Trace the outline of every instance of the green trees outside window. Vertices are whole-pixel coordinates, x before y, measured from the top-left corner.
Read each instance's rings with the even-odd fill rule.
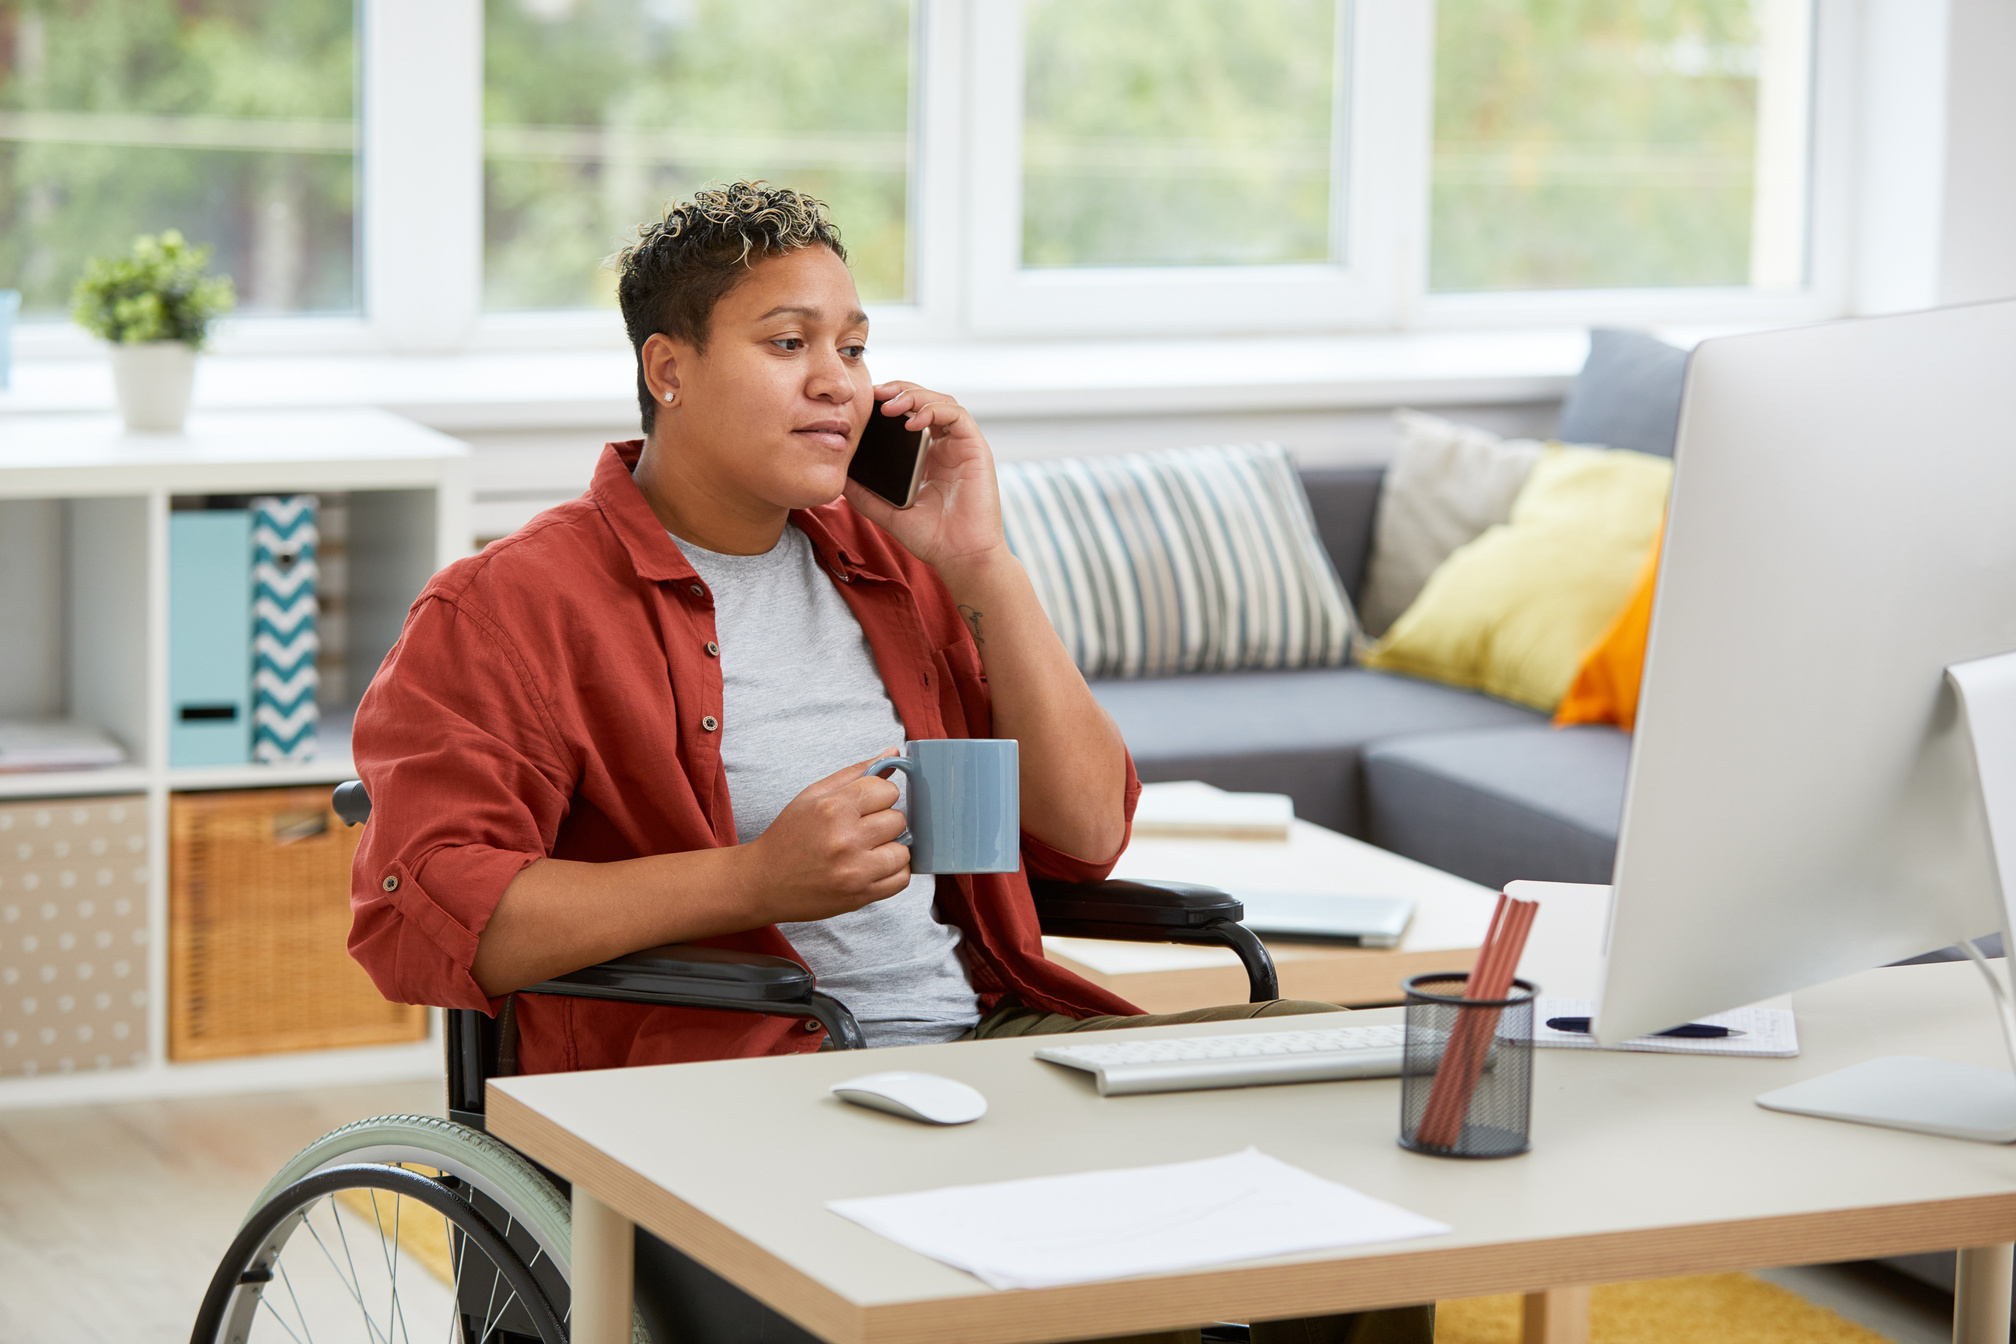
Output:
[[[1026,267],[1235,265],[1333,261],[1331,205],[1333,171],[1342,172],[1342,145],[1332,144],[1337,10],[1335,0],[1030,0],[1026,8],[1022,263]]]
[[[243,311],[274,313],[354,310],[357,305],[353,14],[351,0],[14,0],[0,6],[0,286],[22,290],[24,316],[61,316],[88,256],[126,251],[135,236],[174,228],[215,245],[217,266],[236,277]]]
[[[890,301],[907,298],[912,14],[907,0],[487,0],[485,8],[485,305],[492,309],[574,308],[613,305],[613,277],[599,265],[644,221],[706,181],[762,177],[827,200],[846,240],[864,299]]]
[[[964,130],[918,126],[922,80],[963,91],[1001,52],[933,45],[949,68],[918,72],[920,0],[484,0],[483,306],[493,311],[608,307],[613,282],[600,263],[667,202],[710,180],[763,177],[827,199],[852,253],[864,298],[886,302],[914,298],[912,212],[920,135],[964,183],[1020,181],[1019,265],[1065,287],[1075,267],[1251,267],[1328,262],[1363,267],[1371,290],[1439,293],[1711,287],[1788,291],[1806,282],[1814,0],[1438,0],[1433,41],[1433,128],[1427,199],[1373,201],[1399,238],[1376,255],[1345,257],[1348,126],[1418,154],[1419,107],[1368,106],[1349,69],[1427,71],[1429,36],[1362,22],[1388,0],[1022,0],[1021,126],[1009,106],[968,106]],[[212,244],[248,315],[358,310],[357,0],[12,0],[0,4],[0,287],[23,290],[24,317],[59,318],[86,259],[170,228]],[[934,216],[964,236],[926,240],[972,259],[1000,222],[964,216],[959,184],[936,183]],[[1022,151],[979,162],[966,145],[1015,142]],[[1352,52],[1358,30],[1397,49]],[[407,202],[373,202],[395,223]]]
[[[1759,16],[1774,0],[1438,0],[1429,288],[1441,292],[1632,287],[1741,286],[1751,283],[1763,42]],[[1791,184],[1793,211],[1803,209],[1803,181]],[[1795,147],[1795,173],[1803,164],[1803,143]]]

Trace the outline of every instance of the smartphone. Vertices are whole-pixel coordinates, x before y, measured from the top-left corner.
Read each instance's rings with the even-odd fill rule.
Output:
[[[850,478],[900,510],[912,507],[922,480],[929,443],[929,430],[906,430],[904,416],[884,416],[881,402],[875,403],[847,471]]]

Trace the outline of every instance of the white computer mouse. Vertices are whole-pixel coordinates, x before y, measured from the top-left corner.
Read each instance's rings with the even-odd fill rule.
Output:
[[[846,1101],[921,1122],[944,1125],[962,1124],[976,1120],[986,1113],[987,1104],[983,1094],[965,1083],[932,1074],[904,1071],[888,1071],[854,1078],[834,1084],[829,1091]]]

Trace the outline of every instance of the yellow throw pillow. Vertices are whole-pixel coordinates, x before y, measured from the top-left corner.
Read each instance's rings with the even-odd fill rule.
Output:
[[[1450,555],[1384,637],[1365,654],[1365,665],[1475,689],[1549,711],[1562,699],[1584,655],[1630,598],[1641,563],[1662,520],[1673,469],[1670,460],[1638,452],[1551,444],[1515,500],[1507,523],[1494,526]]]

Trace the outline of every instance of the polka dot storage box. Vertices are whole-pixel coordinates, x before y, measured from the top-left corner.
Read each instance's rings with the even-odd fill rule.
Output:
[[[0,1078],[132,1067],[147,1061],[148,983],[148,860],[145,798],[135,795],[0,804]]]

